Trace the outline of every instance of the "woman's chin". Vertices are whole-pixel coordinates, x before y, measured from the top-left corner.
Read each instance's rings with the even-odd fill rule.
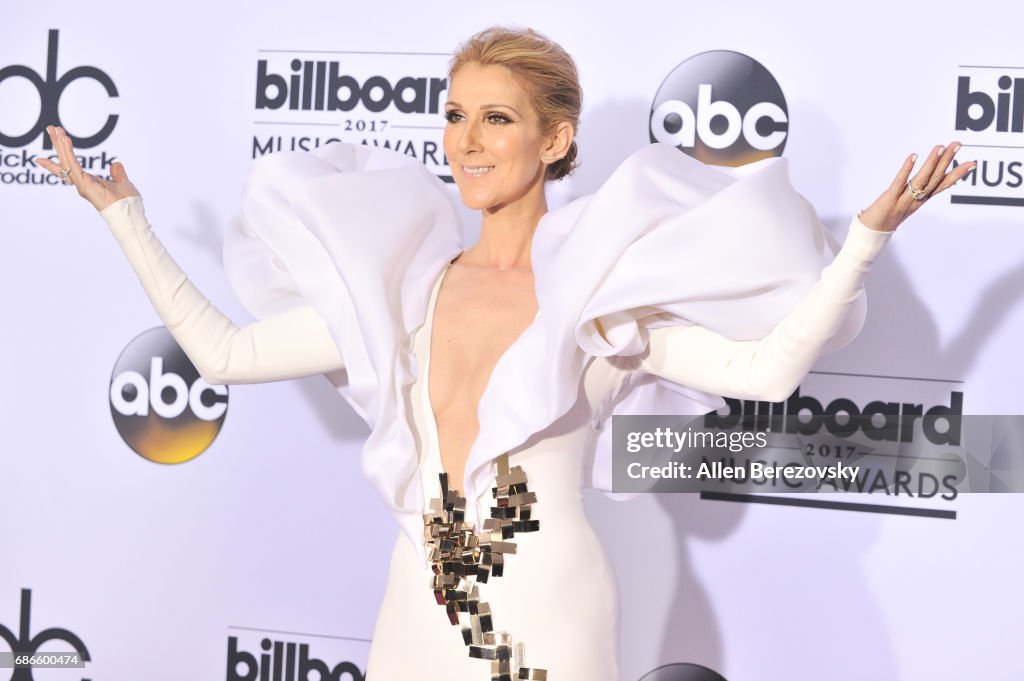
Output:
[[[481,211],[490,206],[494,203],[489,198],[473,192],[460,191],[460,196],[464,205],[471,210],[479,210]]]

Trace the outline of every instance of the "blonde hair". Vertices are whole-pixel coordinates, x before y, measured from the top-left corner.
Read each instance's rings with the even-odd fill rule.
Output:
[[[559,45],[533,29],[519,29],[495,26],[485,29],[470,38],[457,49],[449,65],[449,83],[458,70],[467,64],[498,65],[508,68],[527,88],[542,131],[551,133],[558,122],[570,122],[575,135],[582,106],[582,93],[575,63],[570,55]],[[575,139],[564,157],[548,165],[545,175],[547,180],[557,180],[571,173],[576,166],[578,148]]]

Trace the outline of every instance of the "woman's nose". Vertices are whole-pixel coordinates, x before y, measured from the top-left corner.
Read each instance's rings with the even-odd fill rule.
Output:
[[[459,139],[459,150],[464,153],[481,150],[481,134],[479,123],[474,121],[468,121],[463,127],[462,133]]]

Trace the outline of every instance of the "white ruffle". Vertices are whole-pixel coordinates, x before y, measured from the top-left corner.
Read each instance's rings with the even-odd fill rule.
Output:
[[[469,454],[464,492],[473,501],[491,485],[494,458],[520,445],[573,407],[586,361],[592,356],[633,355],[645,350],[650,329],[677,324],[699,324],[736,340],[763,338],[807,292],[838,249],[808,203],[791,187],[785,159],[767,159],[735,170],[707,166],[666,145],[654,144],[639,150],[622,163],[599,190],[542,217],[531,251],[540,314],[498,361],[479,405],[479,435]],[[409,418],[407,387],[417,378],[411,335],[424,323],[430,291],[446,264],[464,248],[457,213],[442,182],[413,159],[388,150],[334,143],[312,152],[279,152],[256,161],[244,194],[242,216],[225,245],[225,267],[241,302],[259,319],[307,301],[324,317],[344,359],[347,375],[334,384],[372,429],[362,453],[362,470],[384,498],[414,543],[420,541],[422,494],[416,475],[417,455]],[[703,413],[724,404],[721,398],[648,376],[631,377],[610,413]],[[610,492],[610,428],[605,428],[597,443],[590,480],[595,487]],[[854,337],[864,318],[863,299],[828,345],[832,350]]]

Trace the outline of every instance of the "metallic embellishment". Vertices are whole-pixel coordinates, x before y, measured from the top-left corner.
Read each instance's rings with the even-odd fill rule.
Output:
[[[547,680],[547,670],[522,666],[525,646],[506,631],[495,631],[490,605],[480,599],[480,586],[490,578],[503,576],[506,555],[515,554],[517,546],[511,540],[517,532],[539,532],[539,520],[531,517],[531,505],[536,502],[536,494],[527,490],[526,474],[519,465],[510,469],[507,452],[496,459],[497,473],[492,493],[496,505],[491,507],[491,517],[483,520],[481,531],[475,531],[472,523],[465,520],[466,499],[448,487],[447,473],[440,473],[440,496],[430,500],[430,512],[424,514],[424,543],[433,573],[429,583],[438,605],[444,607],[450,624],[460,628],[469,657],[491,661],[491,681],[511,681],[515,679]]]

